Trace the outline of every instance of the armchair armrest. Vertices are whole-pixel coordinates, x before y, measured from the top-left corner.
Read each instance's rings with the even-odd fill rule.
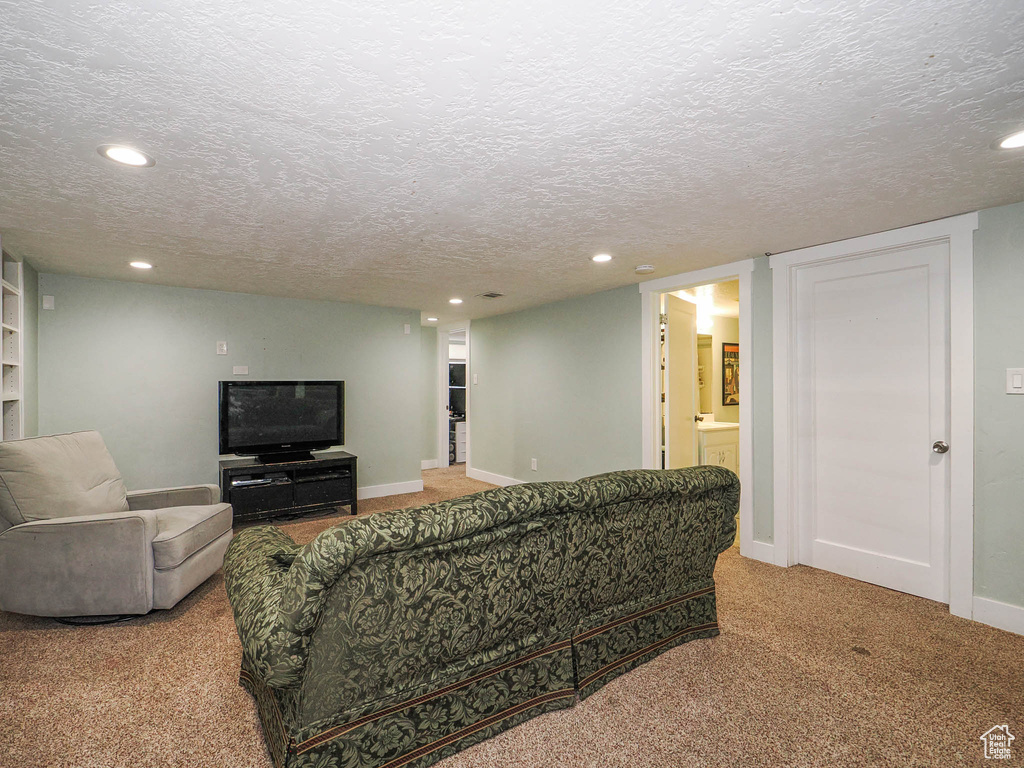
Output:
[[[220,501],[220,488],[216,485],[208,484],[192,486],[134,491],[128,493],[127,497],[130,510],[150,510],[181,506],[201,506],[215,504]]]
[[[293,560],[301,547],[275,526],[259,526],[245,529],[236,535],[228,549],[224,563],[225,584],[244,654],[257,672],[268,685],[278,688],[292,687],[299,684],[306,653],[306,639],[287,629],[279,616],[282,589]]]
[[[143,614],[152,610],[153,576],[152,541],[158,530],[155,516],[149,511],[128,511],[109,514],[76,516],[29,522],[9,528],[0,535],[0,609],[29,615],[56,616]]]

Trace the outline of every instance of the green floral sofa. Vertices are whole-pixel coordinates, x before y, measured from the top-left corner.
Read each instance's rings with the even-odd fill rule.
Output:
[[[274,526],[246,528],[235,537],[225,559],[226,585],[243,649],[241,681],[255,699],[270,753],[277,768],[344,768],[425,766],[542,713],[571,706],[614,678],[681,642],[718,635],[713,574],[716,557],[734,541],[740,487],[734,474],[717,466],[665,471],[622,471],[579,480],[510,486],[408,510],[359,517],[329,529],[302,548]]]

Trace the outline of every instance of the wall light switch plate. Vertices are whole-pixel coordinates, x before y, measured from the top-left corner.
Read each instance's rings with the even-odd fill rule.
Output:
[[[1024,394],[1024,368],[1006,368],[1006,394]]]
[[[219,355],[227,355],[228,351],[227,341],[218,341],[216,345],[216,353]]]
[[[47,310],[54,310],[55,306],[55,301],[54,296],[50,295],[42,295],[42,309]]]
[[[407,323],[405,324],[404,325],[404,334],[406,335],[410,335],[411,333],[411,324]]]
[[[533,471],[537,471],[538,467],[538,462],[536,458],[531,458],[531,470]]]
[[[248,375],[249,371],[247,366],[233,366],[233,375]]]
[[[478,384],[478,374],[474,373],[472,378],[474,386]]]

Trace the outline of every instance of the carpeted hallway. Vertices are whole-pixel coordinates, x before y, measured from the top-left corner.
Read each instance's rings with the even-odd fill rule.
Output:
[[[937,768],[986,764],[979,736],[994,725],[1008,723],[1011,732],[1024,739],[1024,638],[950,616],[945,606],[803,567],[783,569],[741,558],[734,547],[720,558],[717,572],[721,637],[685,644],[613,682],[576,707],[540,717],[440,763],[445,768],[584,766],[788,766],[917,766]],[[240,649],[219,573],[175,608],[118,625],[72,628],[49,620],[0,613],[0,765],[90,768],[189,766],[270,766],[250,697],[236,684]],[[464,477],[461,467],[424,472],[424,492],[359,503],[366,514],[448,498],[490,487]],[[345,515],[282,525],[298,541],[306,541]],[[1024,753],[1023,739],[1008,764],[1020,764]]]

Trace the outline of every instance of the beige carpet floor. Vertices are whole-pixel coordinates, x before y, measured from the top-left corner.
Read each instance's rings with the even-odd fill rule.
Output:
[[[721,637],[684,645],[619,678],[576,707],[537,718],[440,763],[443,768],[587,766],[673,768],[685,766],[922,766],[1024,765],[1024,638],[950,616],[945,606],[805,567],[783,569],[742,558],[733,548],[720,557],[717,572]],[[236,683],[240,651],[220,573],[174,608],[119,625],[73,628],[46,619],[0,614],[0,766],[94,768],[197,766],[270,766],[251,699]],[[362,513],[398,508],[484,489],[454,469],[425,471],[423,493],[362,502]],[[979,736],[993,725],[1005,723],[1018,738],[1011,761],[984,761]],[[296,540],[305,541],[340,518],[326,517],[283,525]]]

